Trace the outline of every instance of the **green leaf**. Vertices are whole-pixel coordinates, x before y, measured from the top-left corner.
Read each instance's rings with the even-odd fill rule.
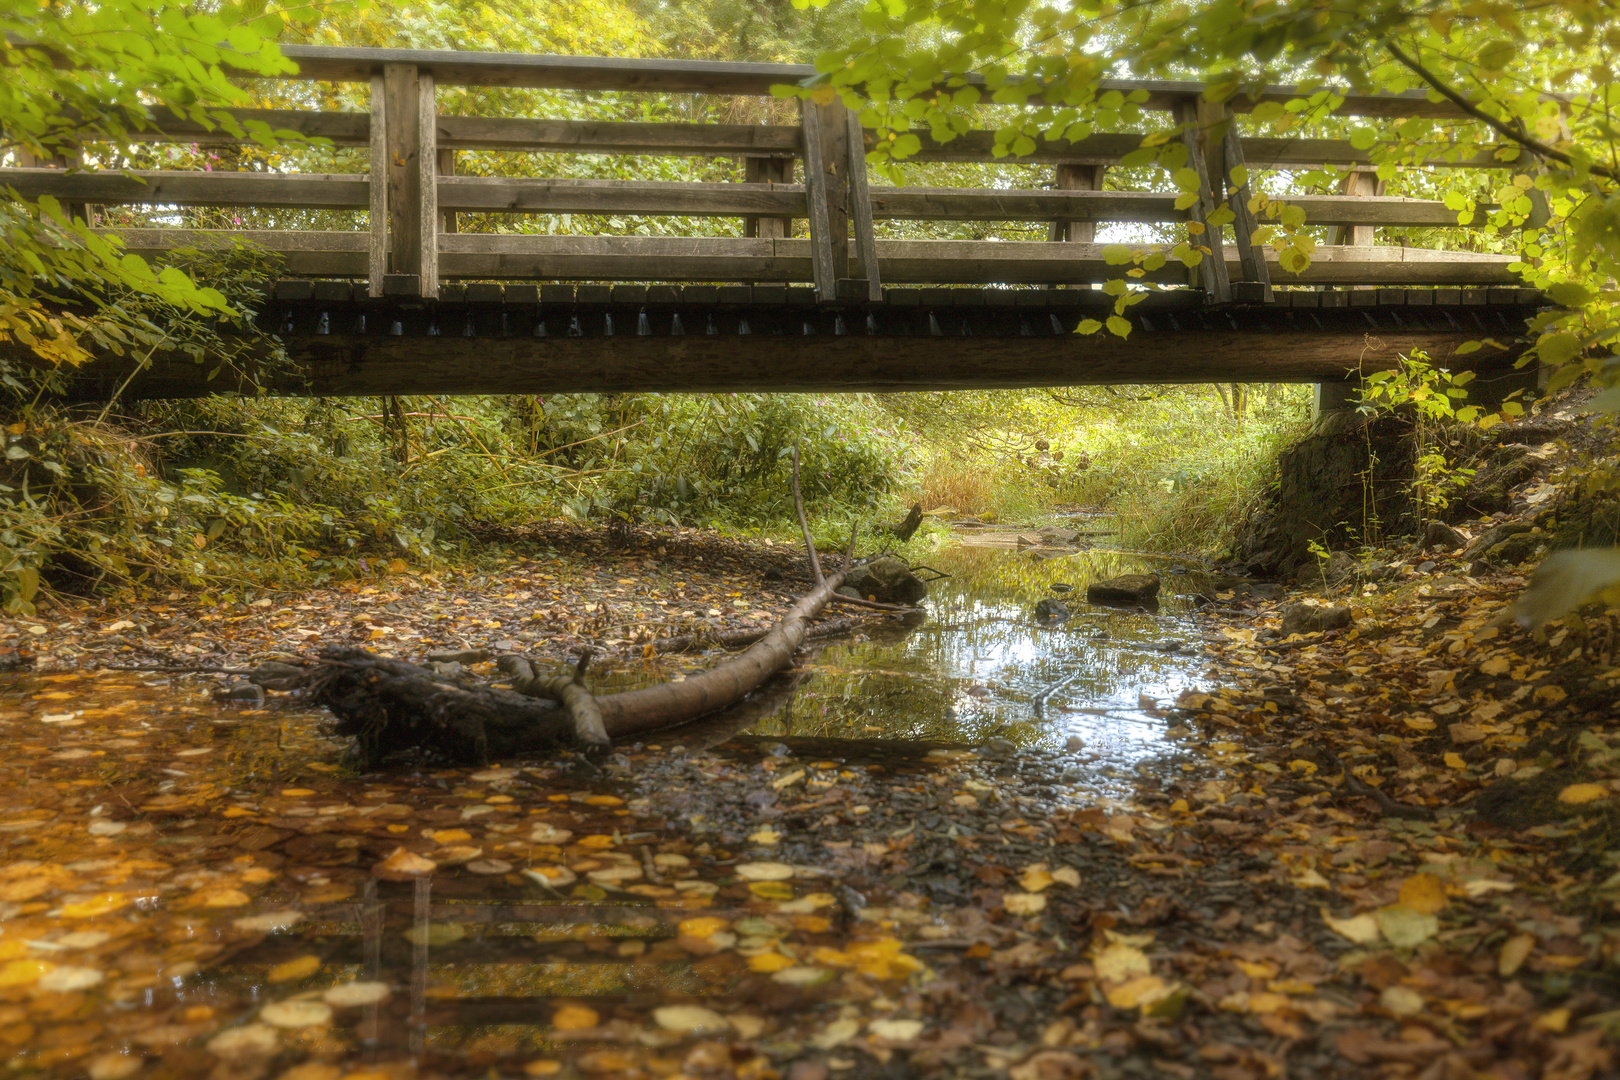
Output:
[[[1560,306],[1571,308],[1580,308],[1589,303],[1595,294],[1592,290],[1573,282],[1561,282],[1547,286],[1545,292],[1552,301]]]
[[[1230,186],[1234,191],[1248,183],[1249,174],[1247,167],[1239,165],[1230,170]]]
[[[1615,413],[1620,413],[1620,387],[1610,387],[1599,394],[1587,404],[1584,411],[1588,412]]]
[[[1369,150],[1377,140],[1377,134],[1372,128],[1359,128],[1350,133],[1349,142],[1353,148],[1359,150]]]
[[[1537,627],[1599,598],[1611,604],[1620,601],[1620,548],[1596,548],[1556,552],[1547,558],[1534,572],[1529,586],[1514,606],[1514,618],[1524,627]]]
[[[1481,348],[1483,343],[1477,340],[1462,342],[1454,349],[1454,355],[1466,355],[1477,351]]]
[[[1537,343],[1537,350],[1544,363],[1553,366],[1562,365],[1583,352],[1583,343],[1575,334],[1565,331],[1562,331],[1543,336]]]
[[[1096,333],[1103,328],[1103,323],[1094,319],[1087,318],[1082,320],[1078,325],[1076,329],[1076,333],[1086,335],[1091,335]]]
[[[1185,210],[1197,204],[1200,198],[1199,194],[1195,191],[1183,192],[1177,195],[1174,205],[1176,210]]]
[[[1125,245],[1117,244],[1109,244],[1102,249],[1106,265],[1124,265],[1134,261],[1134,254],[1131,248]]]
[[[1110,315],[1106,321],[1107,329],[1113,334],[1123,339],[1128,337],[1132,329],[1131,325],[1128,320],[1118,315]]]
[[[1200,189],[1200,181],[1197,173],[1194,169],[1184,167],[1176,171],[1172,177],[1172,181],[1179,191],[1197,193]]]

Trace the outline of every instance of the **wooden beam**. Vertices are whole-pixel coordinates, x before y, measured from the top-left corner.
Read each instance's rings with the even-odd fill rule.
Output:
[[[803,187],[782,183],[700,183],[452,176],[438,175],[440,211],[718,216],[774,215],[802,218],[807,214]],[[106,171],[69,173],[59,169],[0,169],[0,185],[14,186],[25,199],[47,194],[63,200],[85,200],[103,204],[147,204],[309,209],[363,209],[371,206],[368,175],[169,171]],[[1071,190],[869,187],[874,220],[1036,221],[1060,219],[1070,226],[1070,235],[1084,242],[1088,223],[1103,221],[1170,222],[1186,219],[1169,193]],[[1310,224],[1457,227],[1456,213],[1438,201],[1378,196],[1293,196],[1288,202],[1305,210]],[[1481,204],[1474,224],[1484,225],[1493,207]],[[789,165],[792,159],[758,159]]]
[[[791,188],[794,160],[790,157],[746,157],[745,162],[745,178],[751,194],[763,195],[772,200],[780,197],[783,206],[796,202],[799,216],[804,217],[802,188]],[[792,212],[791,208],[779,216],[762,216],[757,209],[744,215],[745,237],[784,238],[791,234]],[[686,200],[683,205],[690,207],[700,200],[694,198]],[[734,189],[739,185],[724,185]]]
[[[389,275],[416,278],[419,289],[422,272],[421,224],[418,217],[422,209],[422,176],[418,157],[422,149],[419,127],[421,118],[420,83],[418,69],[412,64],[396,63],[387,66],[383,73],[386,103],[387,195],[389,251]]]
[[[457,233],[440,237],[441,276],[492,280],[545,278],[568,280],[811,282],[810,241],[725,238],[506,235]],[[1118,274],[1118,267],[1106,264],[1102,245],[1029,242],[877,240],[882,279],[889,283],[985,283],[1061,284],[1076,281],[1103,281]],[[1478,285],[1519,285],[1520,278],[1507,268],[1517,257],[1411,248],[1320,247],[1303,275],[1286,274],[1275,266],[1275,253],[1266,253],[1273,284]],[[241,240],[283,257],[288,275],[366,277],[369,234],[362,232],[302,232],[159,229],[111,229],[133,253],[157,260],[181,247],[224,250]],[[1172,264],[1142,280],[1178,284],[1179,264]]]
[[[407,64],[433,71],[439,84],[658,92],[692,92],[728,95],[770,95],[774,86],[796,84],[818,73],[812,65],[723,62],[383,48],[284,45],[281,52],[300,66],[296,74],[285,77],[340,82],[366,82],[386,64]],[[1448,102],[1432,103],[1423,90],[1396,94],[1370,94],[1347,90],[1339,114],[1396,118],[1423,117],[1457,119],[1463,112]],[[1144,90],[1143,108],[1174,112],[1180,101],[1203,94],[1205,86],[1200,82],[1102,79],[1098,93],[1118,90],[1127,95]],[[1285,102],[1307,94],[1289,86],[1268,86],[1234,96],[1230,103],[1235,111],[1247,111],[1262,103]],[[982,78],[969,74],[966,81],[982,86]]]
[[[1219,226],[1211,227],[1207,221],[1219,203],[1206,163],[1207,133],[1201,121],[1199,105],[1196,100],[1189,99],[1183,102],[1178,117],[1182,124],[1182,138],[1189,151],[1189,166],[1197,174],[1199,199],[1191,206],[1190,220],[1199,227],[1198,233],[1189,238],[1190,245],[1207,247],[1208,252],[1194,271],[1210,303],[1225,303],[1231,296],[1228,273]]]
[[[368,221],[369,235],[367,276],[369,295],[382,296],[387,269],[389,248],[388,234],[389,222],[387,201],[389,166],[386,133],[387,100],[386,81],[380,73],[371,78],[371,116],[377,118],[377,124],[369,125]]]
[[[455,211],[443,209],[443,185],[445,177],[454,177],[456,172],[456,150],[441,147],[436,151],[438,181],[439,185],[438,192],[442,217],[442,230],[446,233],[458,232],[458,225]]]
[[[862,127],[855,112],[845,109],[846,135],[844,140],[849,196],[849,218],[863,277],[866,281],[868,298],[874,302],[882,299],[881,269],[876,245]]]
[[[1255,244],[1254,235],[1259,226],[1250,207],[1251,187],[1235,120],[1229,120],[1228,128],[1222,142],[1222,168],[1229,192],[1228,203],[1234,215],[1234,244],[1238,252],[1242,280],[1261,285],[1260,299],[1264,303],[1273,299],[1269,273],[1262,246]]]
[[[1364,334],[1313,330],[1277,332],[1141,329],[1124,340],[1108,335],[952,339],[947,349],[935,338],[764,335],[580,338],[562,336],[493,338],[298,335],[286,342],[297,369],[280,377],[272,389],[296,395],[467,394],[548,394],[568,392],[790,392],[943,390],[1152,383],[1333,381],[1358,364],[1365,371],[1384,370],[1419,348],[1454,370],[1484,365],[1479,352],[1457,356],[1456,348],[1479,334],[1459,331]],[[158,357],[151,368],[134,376],[126,397],[190,397],[219,390],[188,357]],[[94,396],[130,377],[130,359],[107,357],[80,369],[79,392]],[[1496,352],[1488,363],[1502,366],[1513,357]]]
[[[584,121],[498,117],[440,116],[438,145],[457,150],[647,154],[691,156],[803,155],[798,126]],[[912,162],[981,162],[1004,161],[1111,165],[1142,145],[1140,133],[1102,133],[1073,142],[1041,140],[1028,156],[995,159],[993,130],[971,130],[946,143],[936,143],[924,128],[914,132],[924,145]],[[1370,151],[1354,148],[1346,139],[1253,137],[1244,140],[1245,159],[1256,169],[1307,169],[1374,164]],[[238,120],[263,122],[273,129],[327,139],[340,146],[367,146],[370,122],[368,114],[282,110],[228,109]],[[152,128],[130,134],[134,141],[165,141],[236,146],[244,140],[154,107]],[[1437,168],[1510,169],[1515,165],[1497,158],[1497,146],[1471,144],[1437,152],[1425,165]]]
[[[829,302],[837,298],[837,279],[847,276],[848,254],[848,196],[841,134],[845,129],[842,116],[833,113],[844,108],[839,101],[825,106],[801,100],[800,108],[805,154],[805,184],[809,227],[813,282],[819,299]],[[838,131],[829,131],[835,120]]]
[[[438,158],[436,142],[436,97],[434,77],[431,72],[423,71],[418,74],[418,109],[416,162],[419,204],[416,217],[418,254],[417,261],[420,268],[420,295],[429,298],[438,296],[438,255],[440,215],[438,205]]]

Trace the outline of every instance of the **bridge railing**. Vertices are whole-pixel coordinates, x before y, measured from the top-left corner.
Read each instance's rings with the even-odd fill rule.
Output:
[[[880,299],[885,283],[1081,285],[1120,276],[1095,242],[1097,224],[1205,221],[1225,201],[1237,216],[1228,241],[1217,226],[1202,233],[1213,254],[1192,273],[1173,261],[1143,279],[1199,287],[1210,302],[1269,300],[1272,286],[1515,285],[1510,256],[1375,245],[1377,227],[1459,227],[1456,213],[1439,202],[1381,196],[1368,153],[1343,140],[1240,137],[1241,113],[1259,103],[1293,98],[1289,88],[1270,89],[1226,106],[1210,106],[1197,83],[1121,82],[1108,88],[1145,92],[1144,108],[1170,111],[1180,121],[1201,189],[1191,209],[1178,209],[1176,193],[1102,190],[1104,171],[1142,144],[1137,134],[1099,134],[1074,142],[1044,142],[1022,158],[995,158],[992,131],[973,131],[942,145],[923,134],[918,161],[1022,163],[1054,167],[1053,187],[1028,189],[900,188],[869,184],[865,157],[869,136],[842,104],[802,104],[798,125],[609,122],[439,115],[436,90],[447,85],[758,95],[812,73],[799,66],[289,46],[300,79],[369,84],[369,113],[240,110],[239,117],[370,151],[366,174],[77,170],[54,166],[0,168],[0,183],[30,198],[48,194],[92,217],[97,205],[215,206],[366,211],[366,231],[115,228],[132,252],[159,258],[178,249],[230,246],[244,239],[278,255],[288,276],[364,279],[372,295],[434,297],[445,280],[812,283],[820,300]],[[747,163],[743,183],[690,183],[453,175],[458,150],[739,157]],[[1335,227],[1302,274],[1282,272],[1273,253],[1253,244],[1247,185],[1228,192],[1226,180],[1240,164],[1256,169],[1348,168],[1344,194],[1289,197],[1310,223]],[[666,237],[459,232],[455,215],[465,212],[521,214],[685,215],[744,219],[742,237]],[[874,221],[1049,221],[1048,242],[879,239]],[[1342,112],[1388,120],[1412,117],[1459,118],[1456,108],[1412,95],[1350,95]],[[160,112],[143,139],[184,144],[228,142],[228,137]],[[1478,169],[1507,167],[1490,147],[1465,149],[1429,165]],[[795,220],[809,221],[808,239],[792,236]],[[1230,120],[1225,140],[1210,136]]]

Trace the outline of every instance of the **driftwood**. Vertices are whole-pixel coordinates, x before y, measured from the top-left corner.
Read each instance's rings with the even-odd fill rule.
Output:
[[[355,737],[357,756],[370,766],[408,747],[430,749],[456,761],[483,762],[496,757],[547,752],[568,747],[599,751],[619,740],[678,725],[735,704],[791,663],[795,652],[808,636],[812,621],[844,581],[843,572],[823,577],[800,497],[796,450],[792,490],[817,587],[798,601],[775,627],[737,656],[685,680],[602,697],[591,696],[583,681],[588,654],[570,676],[553,677],[537,674],[528,659],[510,654],[497,660],[512,688],[471,685],[405,662],[354,649],[328,650],[313,683],[314,698],[337,714],[336,734]]]
[[[526,660],[516,658],[505,665],[517,685],[534,691],[540,681],[570,704],[499,687],[472,685],[402,661],[350,647],[326,650],[312,688],[314,700],[338,716],[335,734],[355,738],[358,759],[371,766],[406,748],[430,749],[452,760],[481,763],[496,758],[571,749],[600,750],[617,741],[674,726],[734,704],[787,665],[810,632],[812,620],[844,578],[836,572],[794,606],[784,619],[740,655],[688,679],[607,696],[590,697],[571,675],[556,679],[536,678]],[[581,694],[594,705],[600,724],[583,718],[578,704]]]

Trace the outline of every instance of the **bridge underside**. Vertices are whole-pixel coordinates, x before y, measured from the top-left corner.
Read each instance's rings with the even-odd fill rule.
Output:
[[[1332,382],[1394,366],[1401,355],[1421,350],[1442,367],[1477,370],[1487,399],[1492,381],[1512,382],[1512,361],[1522,349],[1525,320],[1544,302],[1534,291],[1506,288],[1277,292],[1274,301],[1209,307],[1195,291],[1158,293],[1130,309],[1130,337],[1074,333],[1083,318],[1106,319],[1112,299],[1091,289],[892,289],[877,303],[816,304],[811,290],[781,287],[470,286],[446,289],[439,301],[365,297],[347,282],[281,282],[264,308],[263,325],[284,340],[295,366],[269,381],[270,392],[298,395],[463,394],[743,391],[804,392],[945,390],[1079,385],[1217,382]],[[124,398],[190,397],[239,387],[224,375],[206,380],[212,365],[162,357],[132,379],[128,360],[105,357],[86,368],[74,391],[87,397],[104,397],[129,379]],[[1458,356],[1460,345],[1483,340],[1495,343]]]

